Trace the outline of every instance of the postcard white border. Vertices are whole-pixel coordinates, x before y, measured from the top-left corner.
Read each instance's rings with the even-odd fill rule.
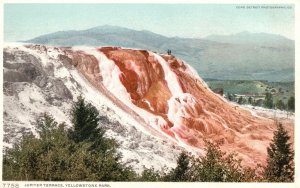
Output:
[[[231,0],[218,0],[220,1],[212,0],[174,0],[170,1],[162,0],[146,0],[142,2],[137,0],[112,0],[108,1],[98,0],[63,0],[65,1],[57,0],[3,0],[0,5],[1,11],[0,20],[1,30],[0,28],[1,37],[0,42],[3,47],[3,40],[4,14],[3,16],[4,9],[3,4],[8,3],[148,3],[152,4],[156,3],[167,4],[185,4],[192,3],[225,4],[295,4],[295,96],[296,100],[295,121],[295,163],[296,167],[295,174],[295,183],[203,183],[199,182],[185,183],[178,183],[156,182],[151,183],[127,182],[96,182],[99,184],[107,184],[114,188],[124,187],[133,188],[165,188],[169,187],[176,188],[188,187],[195,188],[213,188],[217,187],[232,188],[238,187],[253,188],[264,188],[269,187],[276,188],[280,187],[289,188],[293,188],[300,187],[300,149],[299,150],[300,144],[300,128],[297,126],[300,126],[299,108],[300,104],[300,67],[299,63],[300,51],[300,45],[299,41],[300,37],[300,0],[239,0],[235,1]],[[2,181],[2,169],[0,171],[0,187],[5,183],[18,184],[20,188],[25,187],[26,184],[49,184],[53,183],[60,184],[69,184],[76,185],[82,182],[40,182],[38,181],[22,182]],[[2,131],[3,129],[3,71],[0,72],[0,84],[1,90],[0,94],[1,98],[0,103],[2,103],[0,107],[1,111],[0,115]],[[0,68],[3,70],[3,48],[0,48],[1,57],[0,58],[1,62]],[[2,148],[3,133],[1,130],[0,139],[0,147]],[[0,167],[2,168],[2,149],[0,149]],[[83,182],[85,184],[93,184],[93,182]],[[32,186],[28,188],[34,188]],[[12,188],[11,186],[6,188]]]

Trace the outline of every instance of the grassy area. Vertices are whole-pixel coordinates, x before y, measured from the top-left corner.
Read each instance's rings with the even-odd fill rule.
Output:
[[[209,86],[212,89],[219,88],[223,88],[225,94],[229,93],[234,94],[256,94],[263,95],[267,92],[271,92],[273,94],[274,102],[281,99],[282,100],[286,103],[288,100],[290,96],[295,96],[295,89],[294,82],[272,82],[256,80],[206,80],[206,82]]]

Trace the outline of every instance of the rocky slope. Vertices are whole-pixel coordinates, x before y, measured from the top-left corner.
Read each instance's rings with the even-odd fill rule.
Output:
[[[266,158],[266,150],[276,126],[273,119],[259,116],[254,112],[228,102],[220,96],[213,93],[193,68],[183,61],[171,55],[157,54],[150,51],[112,47],[92,48],[83,47],[69,48],[60,48],[38,45],[14,45],[10,44],[4,48],[4,140],[8,145],[14,142],[26,131],[34,131],[35,119],[40,113],[49,112],[59,121],[64,121],[70,125],[69,114],[72,102],[77,96],[82,95],[98,109],[103,117],[102,126],[108,127],[107,136],[115,138],[121,145],[120,151],[124,156],[123,160],[140,171],[144,164],[147,168],[152,165],[158,169],[165,165],[173,168],[177,156],[181,150],[186,150],[198,155],[203,155],[204,139],[211,140],[219,143],[222,149],[228,152],[237,152],[244,160],[244,164],[251,166],[256,163],[264,163]],[[286,121],[286,125],[293,134],[293,121]]]

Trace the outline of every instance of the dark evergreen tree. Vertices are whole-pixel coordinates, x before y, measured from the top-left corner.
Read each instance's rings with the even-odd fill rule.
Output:
[[[194,165],[198,168],[196,168],[196,172],[197,176],[195,177],[196,181],[209,182],[220,182],[224,181],[225,176],[224,171],[225,173],[224,167],[223,167],[221,162],[222,160],[222,156],[224,156],[224,153],[220,151],[216,145],[210,142],[207,142],[206,145],[207,145],[206,152],[206,156],[202,157],[197,161],[199,165]]]
[[[264,104],[264,108],[265,107],[270,109],[273,108],[273,97],[271,93],[267,92],[265,96]]]
[[[184,152],[182,152],[179,156],[177,160],[177,167],[170,172],[169,179],[170,181],[177,182],[188,181],[190,177],[189,176],[189,168],[190,160],[188,155]]]
[[[161,181],[161,176],[159,172],[155,170],[153,169],[155,168],[149,168],[151,169],[146,169],[142,172],[141,176],[137,179],[137,181],[148,182],[152,182]]]
[[[86,103],[83,97],[79,96],[77,100],[73,105],[71,113],[71,119],[73,126],[73,128],[69,131],[69,135],[71,139],[75,141],[77,143],[83,142],[84,141],[93,142],[91,149],[94,150],[106,152],[108,149],[113,147],[117,144],[113,140],[104,138],[105,131],[104,128],[99,126],[100,119],[98,110],[92,105],[90,103]]]
[[[291,143],[289,143],[290,135],[289,137],[288,133],[283,127],[281,123],[279,123],[277,129],[274,133],[273,139],[270,145],[267,149],[268,154],[267,165],[265,169],[264,175],[266,180],[272,182],[293,182],[294,180],[294,153],[291,147]]]
[[[71,112],[71,120],[73,124],[73,130],[70,131],[70,136],[76,143],[89,140],[90,141],[100,137],[100,140],[102,136],[103,138],[104,132],[102,129],[98,128],[99,124],[99,114],[96,108],[90,104],[91,103],[86,104],[84,99],[80,95],[77,100],[73,105]]]
[[[282,100],[278,100],[276,103],[276,108],[282,110],[286,108],[286,106]]]
[[[38,138],[31,134],[27,135],[24,135],[20,142],[15,144],[15,146],[11,149],[7,149],[3,157],[3,180],[25,180],[62,181],[131,181],[136,179],[136,175],[133,170],[120,162],[121,156],[116,152],[114,148],[108,148],[106,152],[94,150],[90,150],[94,143],[93,141],[84,141],[77,143],[70,139],[64,124],[58,124],[51,116],[44,114],[37,122],[37,126]]]
[[[47,114],[43,114],[37,121],[37,128],[38,138],[31,134],[24,135],[19,143],[16,143],[12,149],[8,149],[5,153],[4,158],[5,158],[4,167],[14,167],[14,172],[11,171],[4,175],[3,178],[9,180],[63,180],[62,170],[65,166],[64,167],[65,163],[68,158],[68,147],[69,143],[64,124],[59,124],[55,122],[53,118]],[[6,170],[3,171],[7,172]]]
[[[240,96],[238,100],[239,105],[240,104],[243,104],[243,100],[244,100],[242,96]]]
[[[295,111],[295,97],[293,96],[291,96],[288,101],[288,110],[293,111]]]
[[[40,143],[36,143],[34,135],[30,134],[31,135],[24,135],[21,140],[25,140],[24,142],[20,142],[15,144],[12,149],[6,149],[6,150],[3,157],[3,180],[21,180],[26,181],[34,179],[36,179],[38,175],[37,171],[38,169],[38,160],[39,150],[38,150]]]
[[[229,101],[233,101],[234,100],[234,96],[232,94],[228,93],[227,94],[227,98]]]
[[[237,155],[233,153],[227,155],[226,153],[221,151],[218,145],[206,141],[206,155],[202,157],[198,158],[193,158],[191,162],[191,167],[189,175],[190,177],[190,181],[211,182],[235,182],[256,181],[259,179],[256,175],[254,169],[248,168],[243,168],[241,164],[241,160],[237,159]]]
[[[104,137],[105,132],[104,128],[100,126],[100,121],[101,119],[97,110],[94,106],[89,103],[86,103],[84,99],[80,95],[75,103],[74,103],[71,114],[72,116],[73,129],[69,131],[69,136],[74,142],[78,144],[91,143],[89,149],[91,156],[92,160],[87,163],[87,167],[94,169],[95,176],[99,178],[104,181],[108,181],[112,179],[119,181],[133,177],[134,175],[133,171],[120,163],[121,156],[116,150],[118,146],[115,140]],[[108,169],[105,171],[100,169]],[[93,164],[98,164],[94,167]],[[90,163],[93,166],[89,166]]]
[[[248,99],[248,102],[251,106],[253,103],[253,98],[250,96]]]

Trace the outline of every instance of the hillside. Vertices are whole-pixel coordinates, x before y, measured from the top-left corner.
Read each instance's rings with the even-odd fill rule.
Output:
[[[222,88],[223,88],[225,94],[229,93],[234,94],[256,94],[263,95],[267,92],[274,92],[275,98],[275,100],[280,99],[284,100],[284,102],[287,102],[287,99],[291,96],[295,96],[295,87],[294,82],[273,82],[254,80],[206,80],[207,83],[211,89]]]
[[[153,166],[158,169],[165,165],[169,167],[174,166],[176,157],[181,151],[187,151],[197,155],[203,155],[204,140],[209,140],[220,143],[221,149],[228,152],[236,152],[243,160],[243,165],[252,166],[259,163],[264,164],[267,156],[266,148],[272,139],[274,129],[276,129],[275,120],[270,117],[262,117],[253,110],[245,109],[228,101],[212,92],[193,68],[188,64],[172,55],[160,54],[145,50],[127,49],[116,47],[89,48],[85,47],[66,48],[37,45],[9,45],[4,50],[4,141],[8,146],[17,141],[25,132],[35,132],[35,117],[46,111],[51,114],[60,122],[64,121],[70,126],[68,119],[72,102],[77,96],[82,95],[98,109],[105,120],[101,124],[107,128],[107,137],[116,139],[120,145],[120,151],[124,156],[123,160],[137,169],[142,170],[144,164],[148,167]],[[289,132],[293,135],[293,119],[280,119]]]
[[[197,71],[201,75],[206,78],[215,78],[229,80],[258,80],[281,81],[294,81],[294,41],[276,35],[268,34],[261,34],[243,33],[228,37],[224,36],[212,36],[202,39],[171,37],[167,37],[144,30],[140,31],[114,26],[106,25],[84,30],[61,31],[37,37],[26,42],[51,45],[56,46],[76,46],[80,45],[95,46],[119,46],[123,47],[145,49],[165,53],[168,49],[172,49],[172,54],[190,63]]]

